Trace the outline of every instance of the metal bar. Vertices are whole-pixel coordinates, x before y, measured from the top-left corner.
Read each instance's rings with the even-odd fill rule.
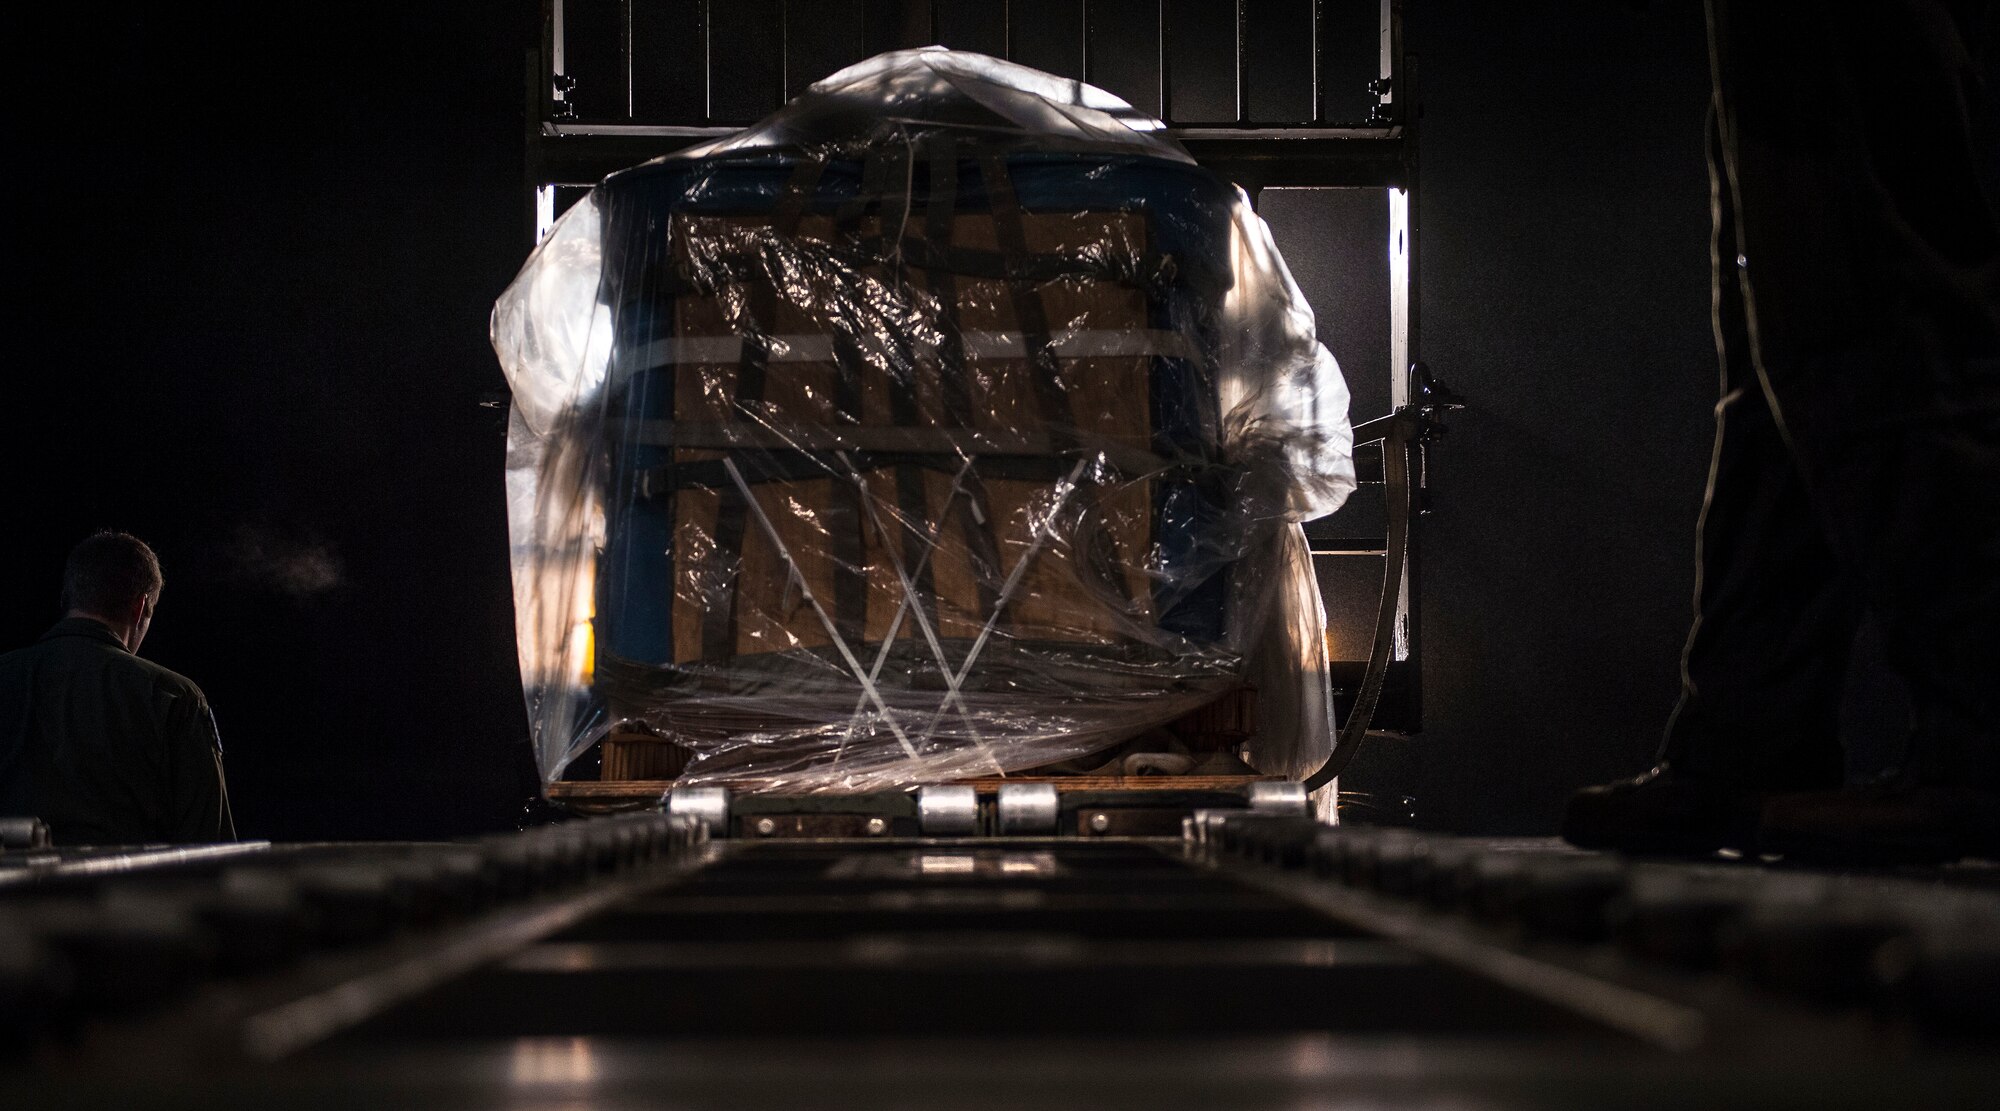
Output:
[[[1240,124],[1247,124],[1245,78],[1245,0],[1235,0],[1235,119]]]
[[[1403,150],[1406,166],[1403,190],[1405,197],[1405,224],[1404,267],[1405,273],[1404,350],[1410,365],[1422,360],[1419,338],[1419,322],[1421,303],[1419,295],[1421,270],[1419,265],[1420,211],[1418,202],[1419,154],[1413,130]],[[1416,78],[1414,59],[1405,59],[1400,82],[1407,96],[1414,93]],[[1411,117],[1415,115],[1414,101],[1409,101],[1405,105]]]
[[[813,590],[808,577],[797,561],[756,498],[755,493],[744,479],[732,459],[724,458],[723,466],[768,540],[786,564],[793,579],[800,587],[801,595],[810,606],[839,654],[908,756],[915,761],[918,755],[877,688],[850,648]]]
[[[1383,447],[1384,485],[1388,532],[1384,556],[1384,579],[1367,666],[1345,722],[1341,723],[1325,764],[1305,779],[1307,790],[1316,790],[1336,781],[1364,741],[1386,679],[1393,649],[1407,643],[1400,637],[1403,597],[1407,589],[1406,562],[1410,521],[1408,488],[1408,451],[1420,417],[1408,408],[1399,408]]]
[[[691,139],[721,137],[737,132],[741,128],[724,125],[663,125],[641,124],[567,123],[551,122],[544,124],[540,130],[543,136],[564,137],[650,137]]]
[[[555,199],[556,185],[542,185],[535,188],[533,194],[534,216],[534,242],[538,244],[544,239],[552,228],[555,221]]]
[[[943,525],[963,487],[964,478],[970,471],[975,459],[968,457],[956,474],[937,518],[931,522],[923,555],[911,574],[920,575],[934,553],[943,531]],[[893,615],[869,672],[871,682],[878,678],[891,653],[905,614],[911,605],[918,604],[913,592],[906,584],[904,596]],[[850,713],[849,728],[836,750],[834,762],[838,763],[852,737],[856,723],[865,706],[866,696],[862,695]],[[939,664],[948,671],[949,665],[939,649]],[[887,533],[883,532],[885,547],[893,553]],[[898,560],[897,567],[900,575],[902,569]],[[878,522],[878,531],[883,531]]]
[[[1393,127],[1349,127],[1345,126],[1281,127],[1224,127],[1189,126],[1167,128],[1168,135],[1182,139],[1287,140],[1310,141],[1343,140],[1386,140],[1398,137],[1400,129]]]
[[[1077,488],[1078,481],[1089,460],[1083,457],[1077,461],[1067,478],[1058,483],[1055,489],[1057,497],[1049,509],[1047,520],[1038,524],[1030,517],[1030,543],[1003,584],[993,608],[952,680],[954,688],[963,682],[986,645],[1001,615],[1048,536],[1052,534],[1055,519]],[[928,740],[935,732],[945,709],[942,701],[925,731],[923,739]]]
[[[993,754],[979,733],[976,717],[961,694],[962,679],[953,676],[947,655],[925,612],[912,575],[921,573],[923,562],[913,572],[905,568],[896,550],[895,537],[883,522],[876,506],[876,501],[860,468],[855,467],[844,451],[838,455],[857,486],[862,503],[883,543],[883,548],[897,576],[903,592],[891,630],[885,638],[870,678],[877,674],[895,638],[903,613],[910,613],[947,682],[946,699],[957,707],[974,746],[1002,777],[1007,771]],[[973,459],[968,457],[960,470],[939,521],[950,512],[950,500],[957,492],[965,474],[971,470]],[[941,536],[942,528],[932,528],[923,560],[928,561]],[[858,715],[858,709],[850,718],[851,723]]]
[[[1411,369],[1417,357],[1414,348],[1415,289],[1411,252],[1415,236],[1411,189],[1414,173],[1407,165],[1415,159],[1407,149],[1404,185],[1389,192],[1390,217],[1391,367],[1392,407],[1399,410],[1411,402]],[[1401,661],[1411,656],[1412,584],[1419,505],[1411,463],[1425,450],[1414,442],[1384,443],[1385,454],[1394,449],[1405,480],[1401,488],[1392,487],[1392,491],[1407,500],[1400,513],[1405,522],[1399,559],[1393,560],[1397,576],[1394,658]],[[1389,118],[1407,123],[1414,117],[1406,91],[1400,87],[1403,67],[1402,0],[1382,0],[1382,104],[1387,105]]]
[[[1420,325],[1421,307],[1419,149],[1416,141],[1418,76],[1415,59],[1402,52],[1401,0],[1396,3],[1398,66],[1396,92],[1400,105],[1399,114],[1412,138],[1404,150],[1407,164],[1404,191],[1406,200],[1404,349],[1412,367],[1421,362]],[[1420,619],[1421,592],[1411,585],[1421,581],[1422,523],[1428,479],[1428,446],[1420,442],[1413,447],[1415,472],[1410,483],[1410,522],[1402,600],[1403,624],[1399,659],[1420,659]],[[1408,699],[1412,716],[1408,724],[1412,732],[1421,727],[1421,667],[1414,669]]]
[[[1277,939],[1167,940],[1122,938],[1112,942],[1090,940],[1035,950],[1031,940],[1024,948],[1036,956],[1038,964],[1084,969],[1187,967],[1263,967],[1281,963],[1299,968],[1376,967],[1415,968],[1422,959],[1405,947],[1370,939]],[[850,940],[811,938],[780,947],[761,941],[696,941],[540,942],[522,950],[505,961],[506,971],[553,974],[674,972],[729,967],[794,970],[803,973],[839,967],[855,960],[856,944]],[[873,952],[891,956],[894,950],[882,949]]]
[[[567,74],[564,25],[565,15],[565,0],[549,0],[548,10],[552,33],[547,37],[550,44],[550,61],[552,74]]]
[[[1403,184],[1407,165],[1403,138],[1394,132],[1383,138],[1379,132],[1327,132],[1325,141],[1309,137],[1266,139],[1238,131],[1217,137],[1191,128],[1181,140],[1195,160],[1246,187],[1335,187],[1386,188]],[[592,186],[609,174],[667,154],[698,141],[733,133],[736,128],[542,124],[541,133],[528,140],[528,164],[532,184]]]
[[[241,1026],[241,1048],[253,1057],[269,1060],[288,1056],[454,978],[641,893],[670,884],[688,872],[709,865],[722,851],[710,845],[690,858],[666,864],[653,874],[568,896],[521,913],[479,923],[450,942],[415,947],[406,958],[248,1017]]]
[[[537,121],[546,118],[550,111],[551,83],[549,75],[547,11],[545,7],[541,41],[527,51],[524,61],[525,99],[525,130],[524,143],[530,155],[523,163],[524,187],[528,202],[525,217],[531,245],[539,243],[545,225],[543,218],[543,190],[548,192],[549,224],[553,222],[553,185],[542,181],[532,155],[535,146]]]
[[[1710,1032],[1704,1014],[1693,1007],[1513,951],[1486,941],[1459,923],[1385,906],[1372,897],[1323,883],[1252,867],[1229,869],[1230,878],[1252,888],[1303,903],[1334,918],[1438,960],[1588,1018],[1670,1051],[1687,1051],[1702,1044]]]
[[[0,887],[33,884],[48,880],[107,875],[156,869],[170,866],[265,853],[271,848],[271,842],[259,840],[218,844],[141,849],[91,858],[69,860],[53,859],[46,863],[32,859],[21,867],[0,872]]]
[[[1311,13],[1311,95],[1309,119],[1316,125],[1324,119],[1322,87],[1322,17],[1324,0],[1314,0]]]
[[[1167,127],[1166,134],[1178,139],[1261,141],[1272,140],[1312,141],[1339,140],[1347,141],[1392,140],[1401,136],[1402,128],[1398,126],[1366,127],[1341,126],[1273,127],[1188,125]],[[551,121],[543,124],[539,130],[546,136],[573,137],[602,136],[715,137],[733,134],[742,128],[728,125],[619,124],[595,122],[572,123]]]
[[[1387,252],[1389,270],[1391,407],[1396,410],[1410,403],[1408,372],[1412,360],[1409,349],[1410,290],[1407,245],[1409,218],[1408,191],[1405,187],[1389,190],[1387,200],[1389,205]]]
[[[1376,418],[1352,427],[1353,443],[1356,447],[1385,439],[1392,427],[1397,415],[1393,414]]]
[[[1090,21],[1089,0],[1078,0],[1080,10],[1079,29],[1079,43],[1080,59],[1078,73],[1079,79],[1085,83],[1091,83]]]
[[[1379,30],[1380,44],[1378,76],[1386,82],[1393,82],[1396,75],[1398,58],[1396,53],[1400,45],[1400,13],[1398,0],[1381,0]],[[1379,95],[1381,103],[1389,104],[1393,93],[1393,84],[1385,87]]]

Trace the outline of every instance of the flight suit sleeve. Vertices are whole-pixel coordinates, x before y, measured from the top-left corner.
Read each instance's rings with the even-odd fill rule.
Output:
[[[197,689],[176,698],[167,735],[170,787],[167,837],[176,842],[208,842],[234,839],[235,832],[227,794],[219,736],[208,704]]]

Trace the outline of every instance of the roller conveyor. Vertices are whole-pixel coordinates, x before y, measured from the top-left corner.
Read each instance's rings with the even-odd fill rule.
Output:
[[[173,855],[41,852],[0,858],[0,1017],[12,1055],[0,1071],[5,1106],[622,1106],[633,1104],[1298,1106],[1302,1101],[1400,1106],[1994,1106],[2000,1085],[2000,871],[1986,866],[1847,874],[1744,862],[1638,862],[1568,850],[1544,840],[1478,840],[1315,823],[1265,799],[1189,812],[1178,837],[1092,834],[1089,809],[1054,830],[997,834],[998,799],[974,797],[972,833],[941,837],[923,827],[964,822],[952,799],[871,800],[870,808],[915,814],[915,827],[831,838],[759,829],[776,808],[728,801],[580,821],[461,844],[251,845]]]

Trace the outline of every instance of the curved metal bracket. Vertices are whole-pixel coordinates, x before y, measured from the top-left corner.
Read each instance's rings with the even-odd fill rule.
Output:
[[[1335,737],[1333,749],[1323,766],[1303,781],[1307,791],[1314,791],[1337,778],[1346,768],[1364,740],[1380,698],[1394,644],[1401,589],[1408,558],[1413,499],[1410,495],[1410,445],[1444,435],[1442,412],[1464,408],[1463,399],[1431,375],[1424,363],[1413,363],[1410,369],[1412,403],[1400,407],[1388,417],[1357,428],[1357,444],[1381,440],[1387,523],[1384,577],[1369,659],[1359,691],[1347,719]]]

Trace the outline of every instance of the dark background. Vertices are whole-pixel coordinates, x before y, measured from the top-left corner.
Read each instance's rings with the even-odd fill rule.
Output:
[[[528,250],[522,159],[524,54],[537,32],[532,0],[230,11],[121,2],[3,17],[23,66],[9,147],[8,334],[0,523],[15,558],[0,584],[0,646],[27,643],[56,617],[60,564],[69,545],[99,526],[136,531],[159,549],[169,582],[144,654],[202,683],[221,724],[241,833],[276,838],[441,836],[514,825],[536,788],[514,662],[502,491],[503,381],[484,339],[487,310]],[[1643,768],[1674,696],[1715,376],[1707,319],[1707,199],[1701,147],[1707,81],[1699,4],[1414,3],[1408,28],[1423,74],[1423,356],[1472,402],[1439,452],[1423,594],[1428,729],[1418,740],[1373,744],[1344,783],[1364,812],[1467,833],[1549,831],[1570,788]],[[1338,311],[1343,241],[1323,227],[1275,217],[1282,245],[1323,315]]]

